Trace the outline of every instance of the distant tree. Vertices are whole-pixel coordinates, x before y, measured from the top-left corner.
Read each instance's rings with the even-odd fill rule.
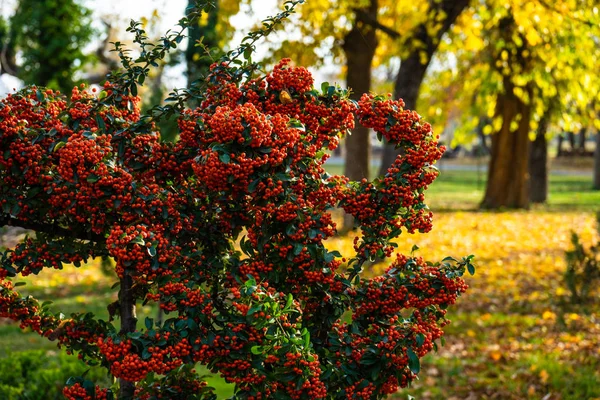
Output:
[[[187,72],[188,86],[198,79],[202,79],[206,76],[210,66],[213,62],[212,57],[216,57],[220,56],[209,52],[221,49],[217,30],[219,6],[219,2],[215,0],[212,7],[208,11],[205,18],[198,21],[188,28],[188,44],[185,53]],[[188,0],[188,8],[194,7],[195,0]]]
[[[12,75],[16,75],[17,66],[16,65],[16,58],[14,46],[14,33],[10,31],[8,22],[4,18],[0,17],[0,74],[6,73]]]
[[[378,6],[378,0],[371,0],[366,3],[364,8],[358,9],[352,27],[344,37],[342,48],[346,58],[346,84],[352,91],[351,98],[356,101],[360,100],[360,95],[371,92],[371,70],[378,42],[376,35],[376,29],[367,22],[377,18]],[[351,134],[345,139],[347,152],[344,174],[351,179],[356,180],[369,177],[370,158],[369,160],[370,146],[369,128],[357,123]]]
[[[403,99],[406,109],[414,109],[420,86],[430,62],[443,36],[450,28],[458,16],[469,4],[469,0],[447,0],[439,1],[416,0],[412,2],[395,2],[388,0],[335,1],[334,0],[309,2],[300,10],[301,16],[296,22],[301,34],[297,40],[284,40],[280,49],[274,53],[276,57],[289,56],[305,65],[320,65],[325,58],[332,56],[337,59],[344,55],[346,59],[346,84],[354,91],[359,92],[357,85],[364,88],[371,73],[364,68],[370,53],[374,54],[372,66],[387,64],[391,59],[401,59],[400,69],[394,79],[394,97]],[[363,175],[349,176],[352,180],[368,177],[368,144],[368,137],[357,138],[368,134],[355,132],[346,141],[346,165],[355,164],[348,173],[356,171]],[[393,146],[387,146],[380,174],[384,173],[398,155]],[[359,64],[363,65],[360,75],[351,73]]]
[[[83,49],[90,42],[93,32],[91,25],[91,11],[74,0],[19,0],[15,14],[10,20],[10,28],[12,43],[22,54],[23,61],[16,71],[18,77],[26,83],[33,83],[67,92],[78,82],[77,73],[92,56],[84,54]]]
[[[448,32],[459,16],[469,6],[470,0],[437,0],[428,2],[429,6],[425,16],[412,32],[398,32],[396,38],[406,36],[413,45],[408,48],[408,52],[398,51],[402,62],[394,83],[394,97],[403,99],[406,109],[416,109],[420,91],[427,70],[433,58],[444,35]],[[387,169],[394,161],[397,155],[397,151],[393,145],[386,145],[382,157],[379,175],[383,175]],[[388,32],[394,37],[394,33]]]
[[[227,43],[233,36],[234,30],[229,20],[231,16],[237,14],[239,11],[242,0],[210,0],[206,14],[200,19],[188,28],[188,43],[185,53],[185,58],[187,70],[188,87],[195,81],[205,79],[208,74],[209,68],[223,53],[223,49]],[[188,5],[187,10],[193,9],[195,2],[194,0],[188,0]]]
[[[535,134],[535,138],[531,143],[529,157],[530,191],[530,201],[533,203],[546,203],[548,196],[548,191],[549,187],[548,180],[549,164],[547,136],[547,132],[550,124],[553,111],[554,103],[552,101],[546,109],[539,122]]]
[[[599,129],[596,133],[596,146],[594,154],[594,174],[593,189],[596,190],[600,190],[600,131]]]
[[[527,208],[530,202],[530,139],[545,119],[567,132],[577,128],[577,124],[588,124],[594,112],[589,107],[591,99],[598,94],[598,81],[595,76],[599,61],[597,49],[600,23],[598,15],[594,13],[594,1],[565,0],[555,3],[538,0],[534,1],[516,0],[488,0],[475,2],[457,23],[457,29],[452,31],[453,40],[444,43],[438,54],[452,61],[445,66],[452,72],[436,74],[436,82],[429,81],[428,85],[441,85],[440,91],[451,85],[456,89],[454,101],[448,102],[444,97],[432,95],[428,99],[432,106],[447,111],[440,113],[447,115],[451,107],[463,109],[463,116],[455,138],[465,137],[464,132],[475,128],[482,116],[490,118],[490,123],[483,130],[492,137],[491,158],[486,193],[481,207],[490,208],[506,207]],[[546,169],[540,176],[547,178],[547,162],[542,162],[538,167]],[[551,115],[543,117],[552,101],[558,102],[551,109]],[[535,145],[543,144],[543,152],[547,152],[547,146],[542,140]]]

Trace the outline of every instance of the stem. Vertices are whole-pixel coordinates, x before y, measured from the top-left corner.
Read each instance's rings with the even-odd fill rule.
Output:
[[[54,224],[48,224],[37,222],[18,219],[6,214],[0,215],[0,227],[7,226],[19,227],[30,230],[51,234],[55,236],[60,236],[83,240],[101,243],[105,242],[105,239],[103,235],[99,235],[91,232],[84,232],[63,228]]]
[[[133,281],[131,276],[126,273],[120,280],[119,300],[120,306],[121,329],[119,333],[125,335],[136,330],[136,323],[137,323],[135,299],[133,295],[132,288]],[[119,381],[120,386],[119,395],[119,400],[130,400],[134,398],[135,386],[134,382],[127,381],[121,378]]]

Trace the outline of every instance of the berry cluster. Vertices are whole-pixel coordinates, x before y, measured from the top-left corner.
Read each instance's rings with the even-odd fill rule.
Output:
[[[224,63],[214,64],[198,108],[183,111],[179,119],[180,137],[174,144],[161,142],[155,126],[140,119],[139,98],[131,94],[131,88],[108,82],[100,94],[75,87],[69,100],[57,93],[31,86],[0,101],[0,219],[37,230],[36,236],[3,253],[0,259],[0,317],[11,318],[78,354],[85,363],[100,364],[123,381],[136,383],[136,398],[211,398],[211,391],[192,368],[199,362],[235,385],[239,399],[379,398],[409,384],[418,372],[418,359],[434,348],[446,323],[445,310],[467,288],[461,277],[470,264],[470,258],[430,265],[419,258],[398,256],[388,271],[373,278],[358,278],[367,259],[393,256],[395,239],[403,232],[429,231],[432,217],[424,203],[423,192],[438,174],[433,165],[443,152],[430,128],[415,112],[404,110],[402,102],[365,94],[358,104],[350,100],[348,91],[330,85],[315,90],[310,72],[283,59],[269,74],[244,81],[236,68]],[[164,322],[146,318],[141,328],[118,331],[110,321],[97,320],[89,314],[74,314],[67,320],[15,291],[11,279],[72,263],[76,265],[97,256],[113,257],[121,284],[119,301],[108,306],[111,316],[127,302],[154,302],[165,314]],[[350,182],[344,177],[327,175],[322,164],[357,120],[403,150],[385,176],[372,181]],[[326,248],[325,241],[338,233],[331,211],[341,208],[353,216],[361,233],[355,241],[355,255],[348,259]],[[107,393],[82,380],[69,385],[63,392],[68,399],[104,398]]]

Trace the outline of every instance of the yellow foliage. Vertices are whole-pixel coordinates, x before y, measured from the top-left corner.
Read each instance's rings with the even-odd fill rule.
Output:
[[[546,370],[543,370],[539,372],[539,376],[542,383],[545,384],[547,383],[550,376]]]

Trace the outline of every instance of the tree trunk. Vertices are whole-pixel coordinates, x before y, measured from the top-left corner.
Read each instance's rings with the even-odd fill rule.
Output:
[[[502,118],[502,124],[500,130],[492,135],[491,158],[488,173],[488,178],[485,195],[481,205],[482,208],[494,209],[502,207],[515,208],[529,208],[529,175],[528,170],[529,148],[529,126],[531,110],[530,102],[526,104],[513,93],[514,86],[511,82],[509,77],[504,77],[504,83],[505,92],[498,95],[496,115]],[[511,131],[511,123],[519,118],[516,131]],[[532,91],[528,88],[530,101],[532,96]]]
[[[587,127],[582,127],[579,132],[578,135],[578,151],[581,155],[585,155],[586,154],[585,147],[586,137]]]
[[[484,132],[484,126],[491,124],[490,118],[486,117],[480,117],[478,125],[476,129],[476,132],[479,139],[480,151],[475,156],[480,156],[490,154],[490,150],[487,139],[488,137]]]
[[[596,134],[596,146],[594,154],[594,176],[593,189],[596,190],[600,190],[600,130],[598,130]]]
[[[469,0],[442,0],[430,3],[431,7],[427,20],[415,28],[414,38],[424,45],[425,49],[419,47],[411,52],[407,57],[402,59],[399,71],[395,80],[394,97],[404,99],[405,108],[414,110],[419,95],[419,91],[429,64],[433,55],[437,49],[442,36],[448,31],[462,12],[469,4]],[[384,175],[399,153],[393,145],[385,144],[378,175]],[[427,26],[434,23],[439,25],[439,29],[431,36]],[[424,63],[421,62],[421,54],[424,50],[427,57]]]
[[[15,41],[16,41],[14,29],[10,29],[5,25],[0,27],[0,74],[6,73],[10,75],[17,76],[18,72],[18,68],[16,60]]]
[[[549,168],[548,157],[548,145],[546,137],[546,133],[549,125],[550,115],[550,110],[547,110],[540,121],[536,134],[535,140],[531,144],[529,156],[530,190],[530,199],[532,203],[546,203],[548,195],[548,172]]]
[[[347,87],[352,90],[351,99],[358,101],[363,93],[369,93],[371,88],[371,67],[377,44],[376,29],[364,22],[365,15],[377,19],[378,0],[371,0],[369,6],[360,13],[356,13],[356,21],[351,31],[346,35],[343,46],[347,62]],[[350,180],[359,181],[365,178],[369,179],[370,159],[370,134],[369,129],[359,124],[357,119],[356,126],[345,140],[346,151],[344,173]],[[343,231],[350,230],[353,226],[353,218],[347,214],[344,219]]]
[[[120,281],[119,300],[121,325],[120,334],[123,335],[135,331],[137,320],[135,299],[132,292],[132,286],[133,284],[131,276],[126,274]],[[120,387],[118,399],[121,400],[130,400],[134,398],[135,387],[135,383],[120,378],[119,383]]]
[[[395,81],[394,92],[394,98],[403,100],[405,104],[405,108],[413,110],[416,108],[416,104],[419,94],[420,87],[423,81],[429,62],[423,64],[420,59],[418,51],[412,53],[406,58],[401,61],[401,66]],[[384,146],[379,172],[379,176],[384,176],[388,168],[392,165],[399,153],[395,146],[386,143]]]
[[[565,139],[564,134],[563,135],[562,133],[558,135],[557,142],[557,157],[565,156],[564,155],[564,151],[563,147],[564,139]]]
[[[216,58],[218,55],[213,52],[219,48],[219,40],[216,29],[218,24],[219,2],[220,1],[216,0],[208,11],[206,19],[201,18],[193,25],[188,27],[188,44],[185,53],[187,72],[188,87],[192,86],[194,82],[205,79],[209,71],[211,65],[214,61],[212,57]],[[196,0],[188,0],[187,10],[194,8],[197,2]],[[189,99],[190,107],[196,107],[199,102],[195,99]],[[201,45],[197,46],[199,41],[201,41]]]
[[[567,132],[567,136],[571,149],[571,153],[569,154],[573,155],[575,154],[576,146],[575,136],[574,132],[570,131],[571,132]]]

